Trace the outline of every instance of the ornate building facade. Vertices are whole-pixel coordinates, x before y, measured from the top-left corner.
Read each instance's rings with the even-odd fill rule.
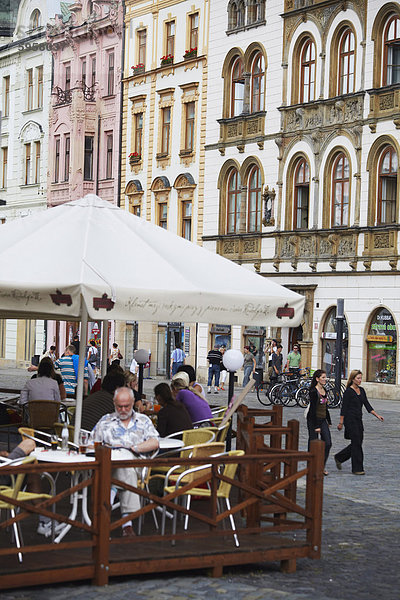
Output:
[[[344,377],[353,368],[361,368],[371,396],[397,398],[400,381],[398,343],[399,291],[399,171],[398,167],[400,115],[398,99],[400,84],[400,3],[369,0],[294,0],[241,3],[233,0],[219,7],[210,24],[210,91],[207,133],[204,241],[207,246],[306,296],[306,309],[301,329],[274,331],[288,351],[295,341],[300,343],[305,365],[325,368],[331,375],[334,362],[336,298],[345,298]],[[224,21],[226,33],[225,45],[220,40]]]
[[[48,151],[48,120],[52,73],[52,59],[46,43],[46,24],[60,9],[59,1],[22,0],[8,5],[10,10],[1,17],[0,59],[0,108],[1,112],[0,153],[0,224],[47,208],[46,196]],[[44,321],[8,319],[0,321],[0,365],[23,365],[30,362],[32,355],[42,353],[45,333]]]
[[[208,34],[210,2],[206,0],[195,2],[170,0],[159,2],[128,0],[126,4],[123,113],[121,206],[127,210],[196,243],[201,243],[203,231],[203,212],[207,79]],[[151,373],[161,375],[169,373],[170,351],[180,342],[191,364],[195,362],[196,325],[188,323],[166,322],[145,324],[128,323],[117,326],[116,336],[121,348],[125,346],[125,358],[130,358],[134,346],[150,349],[152,356]],[[138,260],[145,261],[147,257],[138,255]]]

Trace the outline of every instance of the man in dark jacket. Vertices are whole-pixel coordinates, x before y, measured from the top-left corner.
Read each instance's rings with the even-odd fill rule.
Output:
[[[101,390],[94,393],[83,399],[81,428],[91,431],[103,415],[114,412],[113,394],[116,389],[125,385],[125,379],[123,374],[115,371],[110,371],[104,378],[102,383]]]

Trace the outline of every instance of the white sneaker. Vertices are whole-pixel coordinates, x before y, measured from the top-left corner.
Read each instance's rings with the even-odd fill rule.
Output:
[[[219,393],[217,388],[214,389],[214,394],[218,394]]]
[[[52,530],[52,522],[50,521],[45,522],[41,521],[40,520],[38,526],[37,530],[37,534],[42,535],[44,535],[46,538],[51,536]],[[65,523],[60,523],[56,521],[54,523],[55,525],[54,530],[57,535],[61,530],[62,530],[65,525]]]
[[[207,393],[211,393],[211,387],[208,387]]]

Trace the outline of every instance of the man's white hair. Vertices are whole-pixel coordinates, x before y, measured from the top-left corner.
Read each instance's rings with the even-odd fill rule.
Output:
[[[127,393],[129,396],[131,401],[134,402],[134,395],[132,389],[125,386],[117,388],[116,389],[114,393],[113,400],[115,402],[117,398],[118,395],[122,392]]]

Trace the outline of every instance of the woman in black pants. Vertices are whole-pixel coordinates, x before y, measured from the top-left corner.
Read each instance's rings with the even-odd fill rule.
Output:
[[[345,426],[345,439],[350,440],[350,444],[334,456],[337,469],[341,470],[343,461],[344,462],[351,458],[353,475],[365,475],[363,463],[363,451],[362,447],[363,437],[362,407],[364,406],[368,412],[372,414],[381,421],[385,421],[383,417],[377,414],[368,401],[365,391],[361,386],[362,378],[362,372],[359,370],[352,370],[349,376],[346,390],[343,396],[343,400],[340,417],[340,421],[337,427],[339,431]]]
[[[321,369],[317,369],[313,375],[310,387],[309,395],[310,401],[307,416],[307,422],[309,437],[308,448],[310,448],[310,441],[317,439],[320,434],[321,440],[325,442],[325,457],[324,464],[326,464],[332,444],[329,427],[331,424],[330,414],[327,405],[327,399],[326,392],[324,387],[326,383],[326,372]],[[324,475],[328,475],[328,471],[324,470]]]

